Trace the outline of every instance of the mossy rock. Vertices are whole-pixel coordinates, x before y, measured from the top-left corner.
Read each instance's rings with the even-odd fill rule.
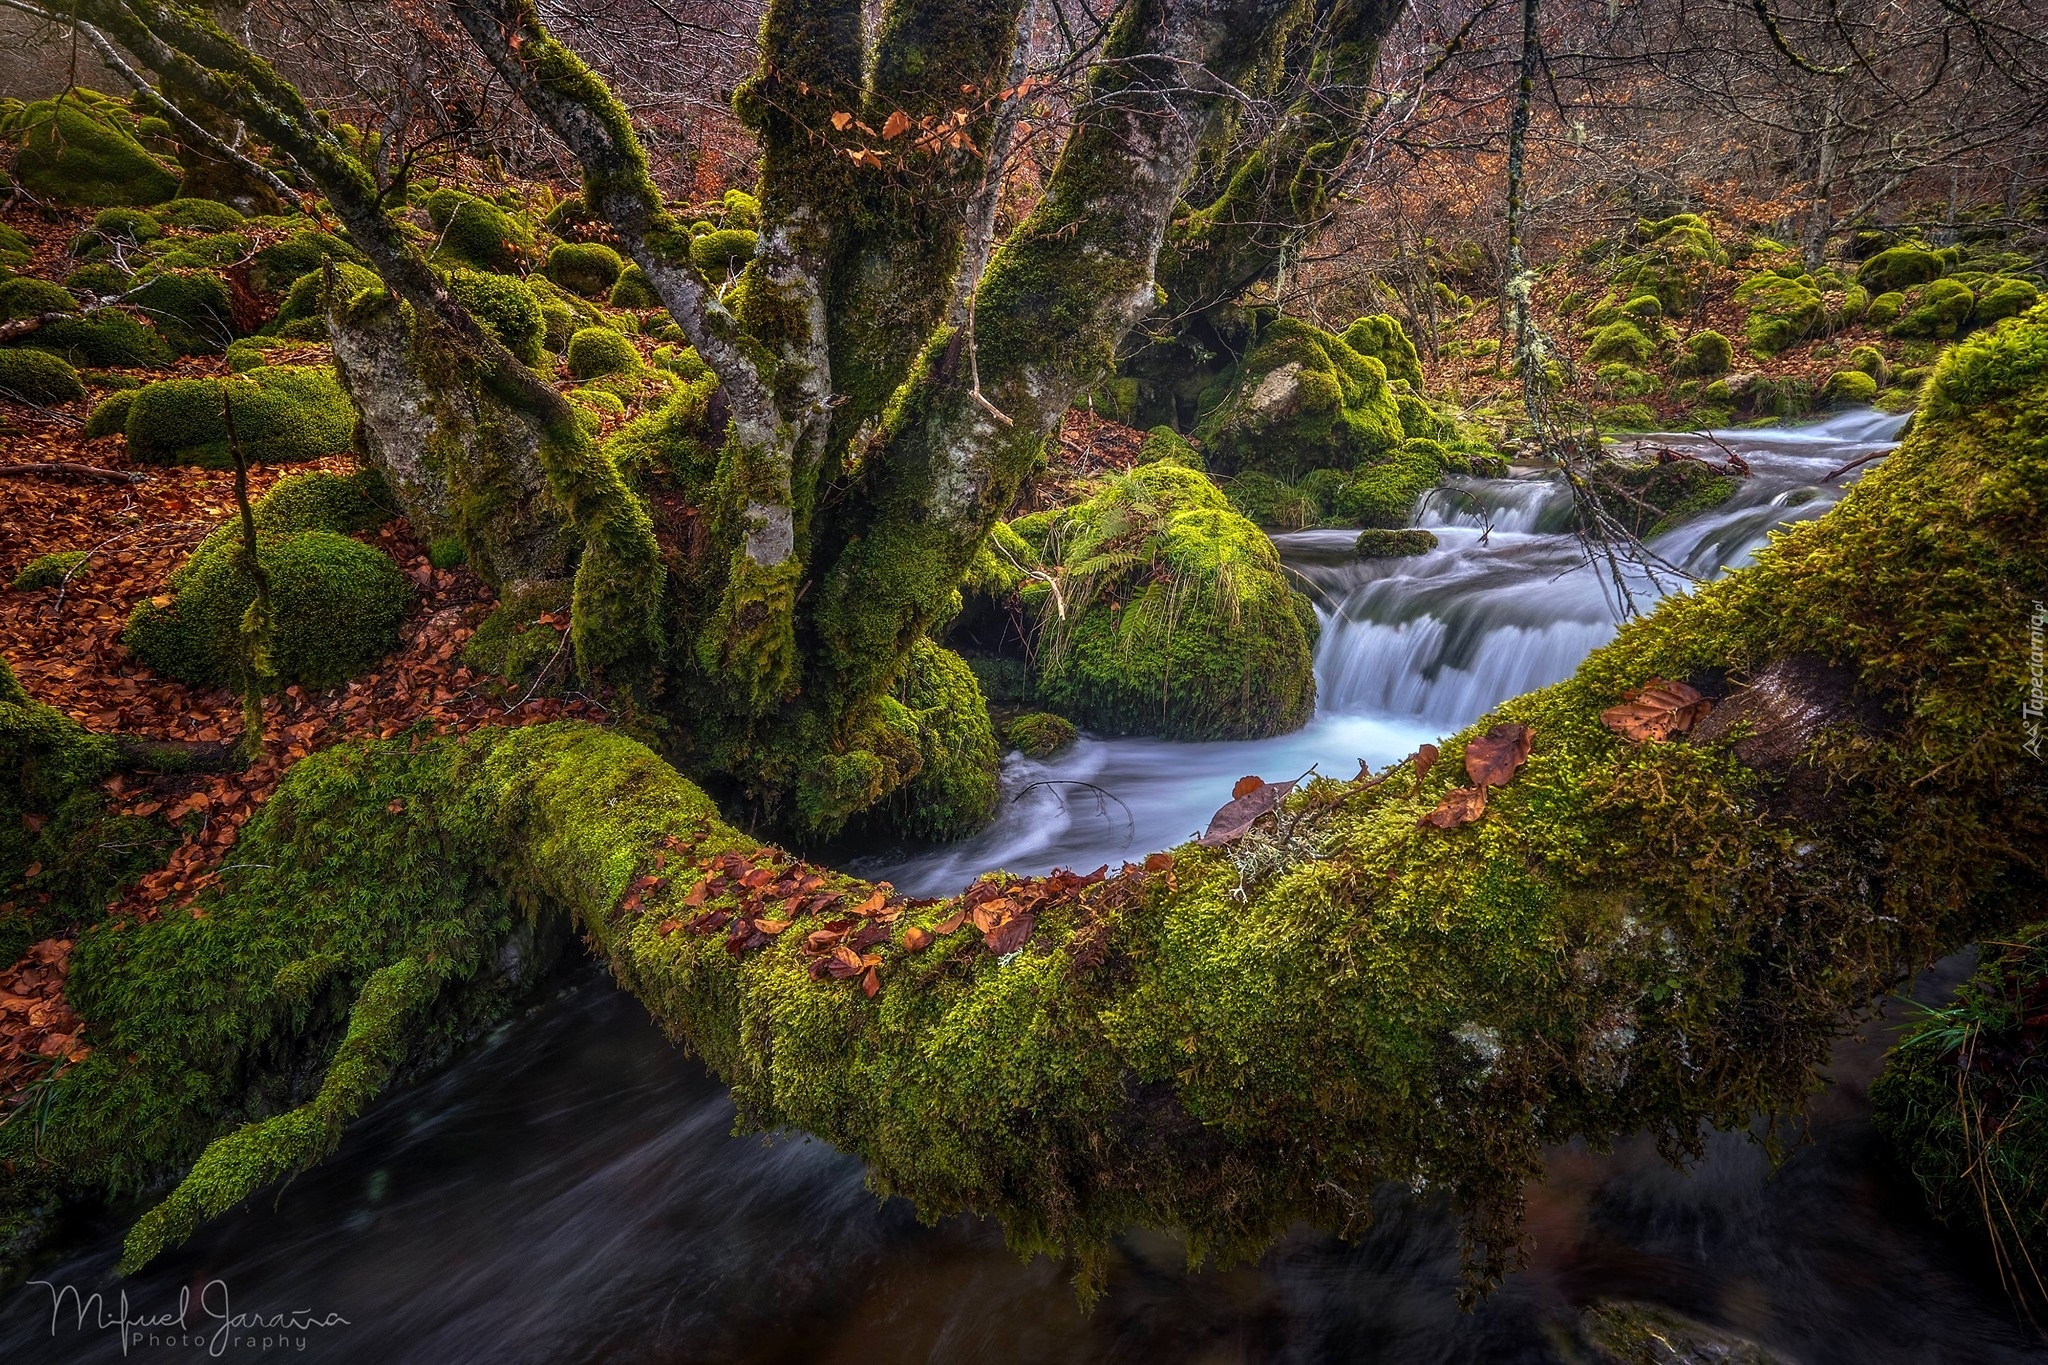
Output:
[[[86,294],[98,298],[117,297],[125,292],[133,280],[132,273],[110,263],[92,262],[78,267],[65,276],[63,283],[65,289],[75,294]]]
[[[1685,342],[1685,351],[1671,366],[1673,374],[1680,377],[1712,378],[1727,373],[1732,366],[1734,354],[1732,344],[1727,337],[1717,331],[1705,329],[1691,335]]]
[[[0,281],[0,322],[15,321],[55,313],[76,313],[79,307],[77,299],[65,288],[45,280],[24,276]]]
[[[608,298],[609,307],[623,309],[645,309],[662,307],[661,301],[644,271],[636,264],[628,264],[622,271]]]
[[[714,231],[692,239],[688,250],[692,263],[710,278],[720,280],[736,276],[753,258],[757,245],[757,234],[752,230],[728,228]]]
[[[2017,316],[2034,307],[2041,297],[2039,290],[2031,283],[2022,279],[2000,276],[1978,295],[1972,321],[1973,326],[1986,326],[2009,317]]]
[[[1370,528],[1360,532],[1354,544],[1354,552],[1360,558],[1371,559],[1405,557],[1426,553],[1439,547],[1439,539],[1432,531],[1418,528],[1394,529]]]
[[[82,577],[85,571],[79,567],[88,559],[89,550],[71,550],[44,554],[28,562],[12,580],[11,587],[17,591],[28,591],[57,586],[68,578]]]
[[[920,766],[916,776],[893,792],[879,814],[894,830],[914,838],[936,840],[958,839],[983,828],[994,814],[1000,792],[998,773],[1001,755],[977,678],[964,659],[925,638],[914,643],[895,694],[915,727]]]
[[[592,298],[608,297],[624,267],[624,262],[615,250],[601,243],[561,243],[550,252],[546,267],[546,276],[555,283],[583,297]]]
[[[144,312],[164,340],[179,354],[219,354],[236,338],[231,297],[223,277],[210,269],[153,273],[129,292],[125,303]]]
[[[48,323],[11,344],[17,347],[45,351],[78,365],[126,367],[154,367],[167,363],[171,352],[155,329],[117,308],[105,308],[85,317],[67,318]]]
[[[141,462],[225,468],[233,466],[223,403],[232,400],[236,437],[250,463],[278,463],[308,460],[347,450],[352,443],[356,411],[330,369],[323,367],[267,367],[228,379],[198,378],[160,381],[135,393],[125,427],[130,455]]]
[[[94,215],[88,230],[73,243],[72,251],[75,256],[84,256],[89,252],[115,244],[131,248],[153,241],[163,234],[162,224],[156,216],[142,209],[118,207],[102,210]]]
[[[638,351],[630,340],[610,328],[593,327],[580,330],[573,335],[567,348],[567,365],[570,375],[579,380],[589,380],[603,376],[630,373],[642,368],[642,362]]]
[[[1259,470],[1249,470],[1229,479],[1223,486],[1226,498],[1232,508],[1255,525],[1267,529],[1287,531],[1303,529],[1318,522],[1320,510],[1313,501],[1284,480]]]
[[[451,188],[442,188],[429,193],[424,206],[437,237],[431,256],[438,264],[462,266],[493,273],[507,273],[534,249],[532,232],[498,205]]]
[[[479,625],[461,652],[463,661],[478,672],[492,678],[500,688],[514,695],[557,695],[573,676],[573,657],[564,644],[568,634],[571,588],[567,582],[542,582],[511,590]]]
[[[0,222],[0,266],[25,266],[33,260],[33,245],[28,238],[10,225]]]
[[[1938,279],[1922,287],[1910,296],[1908,310],[1887,330],[1893,337],[1944,340],[1953,338],[1965,329],[1977,305],[1976,295],[1966,286],[1954,280]]]
[[[1637,366],[1647,365],[1655,358],[1656,346],[1633,320],[1619,318],[1599,328],[1584,353],[1586,363],[1594,365],[1616,362]]]
[[[1361,316],[1345,329],[1342,338],[1357,354],[1379,360],[1389,380],[1403,380],[1419,388],[1424,381],[1418,351],[1399,319],[1387,314]]]
[[[293,339],[259,335],[239,339],[229,345],[224,357],[229,373],[240,374],[275,364],[288,363],[292,353],[314,351],[318,349],[313,343]]]
[[[1803,280],[1768,272],[1751,277],[1734,291],[1737,301],[1746,304],[1749,310],[1745,325],[1745,341],[1751,351],[1760,356],[1773,355],[1807,338],[1823,320],[1825,305],[1823,295]]]
[[[23,187],[39,197],[77,206],[153,205],[174,198],[178,190],[179,177],[143,148],[105,101],[81,98],[90,92],[74,91],[63,98],[39,100],[25,106],[9,124],[19,146],[14,172]]]
[[[215,200],[200,198],[177,198],[155,210],[161,221],[180,227],[208,233],[231,232],[243,226],[247,220],[241,212],[233,207]]]
[[[1198,401],[1203,414],[1196,428],[1208,463],[1227,473],[1258,471],[1289,479],[1316,468],[1347,469],[1396,447],[1405,436],[1398,404],[1381,360],[1360,354],[1342,338],[1296,319],[1281,318],[1269,323],[1246,358],[1210,384]]]
[[[1871,403],[1876,397],[1879,387],[1878,380],[1860,369],[1847,369],[1834,372],[1823,386],[1820,396],[1823,402],[1839,406],[1851,406]]]
[[[320,470],[287,474],[252,504],[251,515],[260,535],[283,537],[316,530],[345,535],[374,530],[398,515],[398,509],[380,472],[370,467],[345,476]],[[195,549],[195,554],[234,549],[242,541],[239,519],[231,519],[211,532]]]
[[[1443,443],[1425,439],[1410,439],[1381,461],[1357,468],[1336,511],[1353,524],[1369,528],[1398,528],[1407,525],[1419,496],[1439,483],[1450,469],[1451,453]]]
[[[46,351],[31,349],[0,349],[0,400],[43,405],[61,404],[83,398],[86,392],[76,370],[62,358]]]
[[[1867,324],[1877,327],[1884,327],[1895,321],[1906,305],[1903,292],[1889,291],[1877,295],[1872,299],[1863,319]]]
[[[1863,262],[1856,274],[1856,281],[1877,295],[1903,291],[1939,278],[1943,273],[1943,265],[1934,252],[1916,244],[1903,244],[1880,251]]]
[[[761,208],[758,199],[752,194],[736,188],[725,190],[720,202],[722,227],[729,229],[757,230],[760,223]]]
[[[125,433],[128,413],[137,391],[133,389],[121,389],[109,395],[95,406],[87,421],[83,434],[89,439],[97,439],[112,435]]]
[[[1876,381],[1880,387],[1889,382],[1891,374],[1889,365],[1881,351],[1875,346],[1864,344],[1854,347],[1844,358],[1845,368],[1862,372]]]
[[[325,268],[315,268],[292,282],[273,322],[278,334],[290,338],[323,341],[327,339],[324,296]],[[373,270],[347,263],[335,263],[334,268],[338,295],[349,300],[371,291],[386,292],[384,282]]]
[[[336,234],[322,229],[306,228],[285,239],[260,249],[250,260],[250,286],[260,292],[272,294],[290,289],[295,283],[310,276],[316,277],[324,261],[331,260],[367,271],[370,262],[360,251]]]
[[[1037,711],[1018,716],[1005,727],[1003,738],[1008,746],[1030,758],[1046,758],[1063,751],[1078,740],[1078,732],[1075,726],[1063,717],[1049,712]]]
[[[539,365],[545,354],[546,321],[537,298],[522,280],[511,276],[478,271],[456,270],[447,278],[448,293],[525,365]]]
[[[345,683],[398,645],[398,627],[411,600],[411,584],[387,553],[347,537],[324,531],[306,531],[291,536],[259,536],[258,560],[269,578],[272,613],[271,664],[278,684],[323,688]],[[136,606],[121,639],[141,662],[167,676],[201,686],[228,686],[238,681],[241,621],[255,597],[255,584],[243,567],[236,543],[225,543],[196,554],[171,577],[168,605],[149,598]]]
[[[1296,728],[1313,712],[1313,608],[1290,585],[1268,538],[1234,510],[1205,475],[1170,462],[1139,467],[1113,480],[1089,502],[1019,527],[1062,567],[1069,589],[1068,616],[1062,621],[1034,583],[1023,596],[1038,623],[1039,696],[1061,713],[1093,730],[1192,739],[1264,737]]]

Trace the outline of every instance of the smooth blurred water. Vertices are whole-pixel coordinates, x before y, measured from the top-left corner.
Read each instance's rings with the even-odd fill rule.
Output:
[[[1743,1135],[1716,1135],[1703,1162],[1678,1172],[1633,1140],[1606,1156],[1561,1148],[1530,1193],[1530,1263],[1470,1315],[1457,1311],[1455,1225],[1438,1205],[1387,1195],[1377,1223],[1353,1245],[1304,1229],[1249,1268],[1191,1271],[1171,1236],[1134,1231],[1116,1245],[1106,1300],[1082,1314],[1060,1266],[1011,1257],[994,1228],[966,1217],[923,1228],[900,1201],[876,1201],[852,1158],[802,1137],[733,1137],[726,1090],[664,1040],[639,1007],[594,970],[458,1066],[375,1107],[325,1165],[204,1228],[186,1248],[125,1283],[110,1275],[128,1209],[76,1230],[73,1254],[41,1275],[58,1284],[127,1295],[137,1313],[161,1313],[221,1282],[234,1312],[340,1314],[348,1324],[286,1333],[281,1347],[226,1346],[222,1356],[373,1362],[648,1362],[1559,1362],[1566,1328],[1582,1304],[1603,1296],[1651,1301],[1752,1337],[1798,1362],[2014,1363],[2048,1358],[1981,1268],[1926,1221],[1908,1184],[1879,1160],[1864,1098],[1889,1024],[1837,1047],[1834,1081],[1808,1112],[1809,1139],[1776,1174]],[[1536,479],[1473,487],[1495,512],[1486,544],[1469,508],[1431,508],[1444,547],[1416,560],[1361,565],[1320,534],[1288,538],[1287,555],[1322,592],[1330,613],[1319,660],[1325,707],[1308,729],[1270,742],[1209,745],[1089,740],[1051,764],[1010,763],[1011,800],[998,827],[970,845],[876,864],[906,888],[951,890],[988,867],[1084,867],[1169,844],[1201,825],[1238,775],[1294,776],[1311,764],[1347,776],[1361,757],[1384,764],[1514,692],[1558,678],[1614,628],[1541,521],[1553,493]],[[1866,416],[1789,434],[1728,433],[1758,468],[1757,481],[1713,516],[1668,536],[1666,554],[1737,562],[1780,515],[1815,515],[1835,491],[1793,505],[1791,494],[1893,430]],[[0,1298],[0,1361],[120,1360],[115,1334],[50,1324],[50,1291],[33,1285]],[[1968,969],[1956,958],[1920,982],[1916,994],[1933,1000]],[[128,1359],[208,1358],[206,1347],[142,1344]]]

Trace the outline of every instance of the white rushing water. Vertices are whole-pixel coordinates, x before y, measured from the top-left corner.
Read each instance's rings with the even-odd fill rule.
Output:
[[[861,868],[916,894],[949,894],[991,867],[1029,874],[1065,865],[1084,870],[1174,845],[1199,831],[1241,775],[1294,779],[1309,770],[1348,779],[1363,761],[1379,768],[1470,722],[1504,699],[1560,680],[1615,633],[1620,615],[1605,567],[1593,567],[1570,529],[1570,495],[1557,477],[1534,471],[1509,479],[1457,479],[1424,498],[1415,520],[1438,535],[1439,547],[1423,556],[1361,561],[1352,552],[1355,531],[1307,531],[1275,537],[1287,563],[1317,602],[1323,628],[1316,652],[1318,712],[1302,730],[1268,740],[1200,743],[1090,736],[1048,761],[1009,755],[1004,768],[1004,806],[995,824],[972,839],[909,857],[864,859]],[[1664,561],[1701,580],[1746,563],[1774,528],[1821,515],[1861,471],[1822,484],[1832,469],[1893,442],[1906,419],[1863,409],[1803,427],[1647,438],[1720,460],[1715,440],[1737,447],[1753,471],[1727,502],[1656,537],[1647,546]],[[1655,583],[1635,574],[1630,585],[1640,604],[1685,585],[1676,575]]]

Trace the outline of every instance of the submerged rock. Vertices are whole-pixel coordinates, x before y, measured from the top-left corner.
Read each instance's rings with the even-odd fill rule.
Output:
[[[1361,558],[1388,558],[1418,555],[1437,548],[1439,541],[1433,532],[1425,529],[1413,528],[1396,530],[1376,528],[1369,528],[1360,533],[1355,543],[1355,554]]]

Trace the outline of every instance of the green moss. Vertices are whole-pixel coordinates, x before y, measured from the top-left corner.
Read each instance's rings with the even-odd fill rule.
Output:
[[[315,530],[347,536],[379,528],[399,513],[380,472],[370,467],[345,476],[321,471],[286,474],[252,504],[251,514],[260,535],[282,537]],[[194,555],[236,551],[243,535],[238,517],[216,528],[195,548]]]
[[[130,290],[124,302],[146,315],[160,336],[179,354],[220,354],[235,337],[231,297],[222,276],[211,270],[182,271],[151,273]]]
[[[1378,359],[1389,380],[1404,380],[1419,388],[1423,382],[1419,353],[1399,320],[1388,314],[1362,316],[1345,329],[1342,338],[1358,355]]]
[[[520,279],[511,276],[459,269],[448,276],[448,293],[525,365],[539,365],[543,359],[546,324],[537,297]]]
[[[567,350],[567,364],[570,374],[578,380],[588,380],[609,375],[631,373],[643,367],[638,351],[628,339],[608,328],[592,327],[580,330],[571,338]]]
[[[1978,295],[1972,320],[1973,325],[1984,326],[2009,317],[2017,316],[2034,307],[2041,297],[2039,290],[2030,282],[2018,278],[2002,277],[1996,279]]]
[[[1950,339],[1965,329],[1977,303],[1974,293],[1966,286],[1954,280],[1940,279],[1921,287],[1909,297],[1907,309],[1888,330],[1890,335],[1903,338]]]
[[[1601,326],[1591,340],[1584,354],[1585,363],[1594,365],[1617,362],[1638,366],[1649,364],[1655,355],[1655,345],[1633,320],[1618,319]]]
[[[1288,583],[1270,541],[1236,512],[1203,474],[1168,462],[1138,467],[1113,481],[1085,505],[1054,515],[1040,533],[1044,559],[1057,568],[1066,607],[1063,617],[1039,584],[1025,593],[1038,625],[1039,695],[1079,724],[1110,733],[1155,733],[1177,738],[1245,738],[1281,733],[1304,723],[1313,707],[1313,612]]]
[[[0,350],[0,400],[46,405],[65,403],[85,397],[85,390],[75,369],[61,357],[41,350],[25,349]]]
[[[721,200],[722,216],[722,226],[728,229],[755,230],[760,226],[761,206],[755,196],[743,190],[734,188],[726,190]]]
[[[1063,717],[1049,712],[1037,711],[1018,716],[1005,727],[1004,741],[1009,747],[1031,758],[1046,758],[1063,751],[1077,741],[1078,733],[1074,725]]]
[[[223,402],[232,401],[236,436],[247,459],[260,464],[311,459],[349,449],[353,435],[356,411],[330,370],[316,367],[261,368],[230,379],[174,379],[151,384],[136,393],[125,421],[129,452],[137,461],[219,468],[233,465]]]
[[[10,225],[0,223],[0,266],[25,266],[33,260],[33,247],[28,238]]]
[[[1397,528],[1407,525],[1419,496],[1438,483],[1447,471],[1448,450],[1439,442],[1423,439],[1410,439],[1382,461],[1357,468],[1336,511],[1353,524],[1371,528]]]
[[[1684,353],[1671,366],[1673,374],[1682,377],[1710,378],[1727,373],[1733,364],[1733,348],[1728,338],[1716,331],[1705,329],[1693,334],[1686,340]]]
[[[89,316],[63,319],[46,324],[14,343],[21,348],[47,351],[74,364],[128,367],[154,367],[169,362],[170,350],[152,327],[118,309],[103,309]]]
[[[1315,468],[1348,468],[1396,447],[1405,436],[1399,407],[1381,360],[1359,354],[1344,339],[1295,319],[1281,318],[1269,323],[1243,361],[1223,373],[1202,392],[1197,430],[1207,461],[1223,472],[1259,471],[1290,479]],[[1378,328],[1367,327],[1373,337],[1380,337]]]
[[[232,374],[242,374],[267,366],[289,363],[294,352],[305,352],[314,349],[313,344],[290,339],[259,335],[238,339],[230,344],[224,357],[228,371]]]
[[[162,221],[180,227],[209,233],[230,232],[243,226],[246,220],[243,214],[231,206],[214,200],[199,198],[178,198],[163,205],[155,212]]]
[[[127,130],[118,114],[99,102],[81,98],[88,92],[72,91],[60,100],[40,100],[30,103],[10,122],[10,136],[19,141],[14,173],[25,188],[40,197],[78,206],[157,204],[175,197],[179,178],[148,153]]]
[[[895,789],[872,817],[911,837],[935,840],[957,839],[981,829],[994,814],[999,794],[998,770],[1000,755],[979,683],[969,665],[956,654],[922,638],[913,645],[894,695],[915,730],[919,764],[915,776]]]
[[[1592,492],[1607,513],[1640,539],[1653,538],[1693,515],[1720,505],[1733,495],[1739,485],[1735,477],[1719,473],[1707,465],[1694,460],[1602,460],[1588,479]]]
[[[1834,372],[1823,386],[1820,396],[1823,402],[1838,405],[1851,405],[1868,404],[1875,399],[1879,386],[1878,381],[1860,369],[1848,369]]]
[[[1877,295],[1904,291],[1939,278],[1943,272],[1942,264],[1932,251],[1915,244],[1904,244],[1884,250],[1864,261],[1857,271],[1856,282]]]
[[[277,686],[293,683],[318,688],[340,685],[396,646],[398,625],[411,599],[411,584],[386,553],[352,539],[322,530],[260,538],[258,558],[269,577],[273,616],[271,660]],[[225,544],[195,554],[170,580],[172,602],[160,608],[148,599],[136,606],[121,639],[142,663],[168,676],[203,686],[232,686],[239,679],[240,626],[255,595],[254,583],[243,570],[238,550]]]
[[[757,243],[757,234],[750,230],[729,228],[715,231],[691,239],[689,250],[691,261],[711,279],[720,280],[735,276],[753,259]]]
[[[128,413],[136,392],[132,389],[122,389],[111,394],[96,405],[84,428],[84,435],[89,439],[98,439],[106,436],[125,433]]]
[[[548,279],[581,296],[592,298],[608,297],[625,265],[616,251],[601,243],[562,243],[549,253],[546,269]]]
[[[1750,351],[1761,356],[1773,355],[1808,337],[1823,320],[1824,302],[1822,294],[1803,280],[1787,278],[1771,271],[1752,276],[1735,290],[1735,298],[1749,307],[1745,327],[1745,339]]]
[[[11,586],[15,591],[28,591],[55,586],[71,578],[82,576],[85,571],[80,567],[86,562],[89,552],[84,550],[47,553],[29,561],[13,579]]]
[[[250,285],[262,293],[277,293],[310,276],[316,276],[323,262],[329,260],[367,270],[369,261],[353,246],[334,233],[321,229],[305,228],[256,252],[250,263]]]
[[[87,233],[74,244],[74,254],[82,254],[96,244],[117,243],[132,247],[149,242],[161,236],[163,228],[158,218],[147,211],[131,208],[108,208],[94,215]]]
[[[1399,530],[1379,529],[1367,529],[1360,532],[1353,548],[1359,558],[1385,558],[1406,557],[1426,553],[1438,547],[1439,541],[1433,533],[1425,529],[1412,528]]]
[[[617,283],[612,289],[608,302],[611,307],[623,309],[644,309],[662,307],[661,301],[650,280],[637,264],[628,264],[621,273]]]
[[[570,585],[560,582],[525,585],[513,590],[485,617],[463,649],[462,658],[470,667],[495,680],[500,688],[514,696],[556,694],[573,679],[572,658],[566,649],[570,603]]]
[[[1889,381],[1891,370],[1881,351],[1874,346],[1865,344],[1854,347],[1844,358],[1845,368],[1867,374],[1881,386]]]
[[[1871,326],[1884,327],[1895,321],[1906,305],[1904,293],[1893,291],[1879,294],[1872,299],[1863,320]]]
[[[535,249],[531,230],[493,203],[451,188],[442,188],[429,193],[424,206],[436,235],[431,257],[440,265],[465,266],[483,272],[507,273]]]
[[[78,302],[66,289],[48,281],[26,276],[0,281],[0,322],[26,319],[52,313],[74,313],[78,311]]]
[[[1320,510],[1315,501],[1282,479],[1257,469],[1238,474],[1223,485],[1226,498],[1233,509],[1256,526],[1278,530],[1297,530],[1316,524],[1320,517]]]
[[[133,277],[130,272],[108,263],[90,263],[79,267],[66,275],[63,284],[65,289],[76,294],[88,294],[98,298],[116,297],[126,291]]]

